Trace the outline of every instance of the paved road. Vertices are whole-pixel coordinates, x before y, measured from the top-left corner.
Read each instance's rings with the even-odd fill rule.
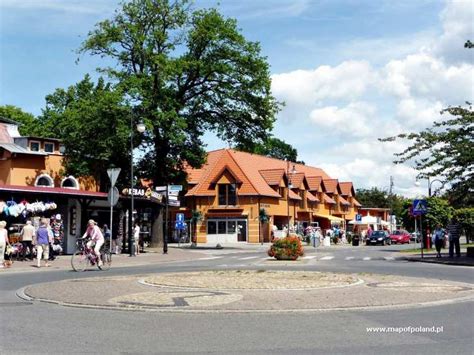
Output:
[[[1,316],[0,353],[52,354],[67,353],[248,353],[259,354],[267,353],[296,354],[335,353],[359,354],[402,353],[431,354],[446,353],[471,354],[474,347],[473,302],[415,309],[372,311],[343,311],[289,314],[229,314],[225,313],[207,314],[175,314],[78,309],[37,302],[30,303],[19,300],[14,293],[18,288],[31,284],[66,279],[96,277],[105,274],[96,270],[80,274],[63,270],[35,270],[31,272],[0,274],[0,312]],[[191,261],[111,269],[106,275],[128,275],[160,272],[246,268],[257,269],[296,269],[344,272],[351,271],[412,276],[473,283],[472,269],[465,267],[413,263],[397,259],[395,252],[404,246],[352,248],[348,247],[308,250],[306,257],[300,264],[273,266],[265,261],[264,248],[237,250],[222,250],[188,251],[197,254],[196,260]],[[409,327],[440,327],[437,333],[369,333],[366,327]]]

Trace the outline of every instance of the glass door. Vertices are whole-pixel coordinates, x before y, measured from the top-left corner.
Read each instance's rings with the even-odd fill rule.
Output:
[[[238,242],[246,242],[247,240],[247,221],[245,220],[237,220],[237,238]]]

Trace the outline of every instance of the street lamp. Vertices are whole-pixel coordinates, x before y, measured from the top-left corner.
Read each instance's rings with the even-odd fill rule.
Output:
[[[430,180],[430,177],[427,178],[428,182],[428,197],[431,197],[432,195],[432,185],[434,182],[438,182],[442,184],[441,188],[440,186],[440,190],[444,187],[445,183],[442,181],[438,179]],[[420,182],[417,180],[416,179],[415,186],[419,187],[420,186]]]
[[[134,225],[133,227],[134,219],[133,215],[134,211],[134,178],[133,149],[134,151],[133,142],[134,132],[133,121],[134,115],[132,114],[130,118],[130,132],[131,130],[130,139],[131,163],[130,168],[131,166],[130,185],[130,196],[131,206],[129,217],[129,256],[131,257],[135,256],[134,248],[135,242],[134,235]],[[145,132],[146,128],[145,124],[140,121],[136,126],[137,132],[141,133]]]
[[[293,174],[297,173],[296,172],[295,164],[294,163],[291,172],[290,171],[290,163],[288,159],[287,161],[287,173],[288,181],[287,200],[287,228],[288,226],[287,236],[289,235],[290,229],[290,215],[289,211],[290,209],[289,205],[290,199],[289,195],[290,191],[293,187],[291,182],[291,178],[290,173]]]

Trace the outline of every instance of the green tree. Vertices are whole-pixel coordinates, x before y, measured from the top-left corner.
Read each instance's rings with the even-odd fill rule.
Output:
[[[466,239],[468,243],[474,239],[474,208],[462,208],[454,211],[454,215],[457,217],[459,222],[462,226],[466,234]]]
[[[45,136],[46,133],[33,114],[25,112],[20,108],[12,105],[5,105],[0,107],[0,117],[10,119],[20,124],[19,129],[20,134],[26,136]]]
[[[236,147],[237,150],[245,151],[278,159],[285,160],[285,159],[292,162],[297,162],[297,150],[282,140],[274,137],[269,137],[262,142],[251,142],[250,145],[238,144]]]
[[[390,203],[388,197],[388,191],[381,190],[376,187],[372,187],[371,189],[357,189],[356,193],[357,199],[362,205],[364,207],[385,208],[389,208]]]
[[[98,23],[83,44],[78,52],[101,56],[113,62],[113,66],[101,68],[118,86],[133,105],[138,106],[150,129],[144,137],[147,150],[139,165],[141,173],[153,179],[156,185],[184,178],[181,172],[185,163],[193,167],[200,167],[205,162],[205,146],[202,141],[202,136],[207,130],[216,132],[221,139],[231,142],[242,143],[254,141],[263,142],[272,128],[279,104],[271,94],[271,84],[268,61],[261,55],[259,43],[247,41],[241,33],[234,19],[224,18],[216,9],[192,10],[187,0],[133,0],[122,5],[112,18]]]
[[[418,133],[401,134],[395,137],[378,139],[382,141],[392,141],[396,139],[407,139],[413,143],[401,153],[394,154],[399,158],[393,162],[398,164],[413,161],[415,169],[419,171],[418,177],[422,178],[433,177],[438,177],[444,182],[450,184],[449,199],[455,206],[472,206],[474,201],[472,192],[474,188],[473,166],[474,158],[474,115],[471,104],[467,102],[467,107],[450,107],[441,111],[442,114],[449,114],[449,119],[434,123],[433,127],[429,128]]]
[[[83,80],[67,89],[57,89],[53,94],[46,96],[46,107],[39,119],[42,125],[52,136],[62,139],[65,149],[65,166],[66,174],[77,176],[93,176],[101,181],[102,191],[108,182],[105,171],[111,166],[121,167],[122,171],[119,177],[119,183],[129,175],[130,155],[130,110],[123,102],[123,94],[100,78],[95,85],[87,74]],[[137,140],[135,146],[139,145]]]

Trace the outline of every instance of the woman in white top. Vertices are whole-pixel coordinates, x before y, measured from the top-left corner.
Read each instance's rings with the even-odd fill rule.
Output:
[[[140,227],[138,223],[139,222],[135,222],[134,233],[134,237],[135,251],[135,255],[139,255],[139,243]]]
[[[6,228],[6,222],[4,221],[0,221],[0,268],[4,268],[4,257],[6,246],[9,245],[8,232]]]

